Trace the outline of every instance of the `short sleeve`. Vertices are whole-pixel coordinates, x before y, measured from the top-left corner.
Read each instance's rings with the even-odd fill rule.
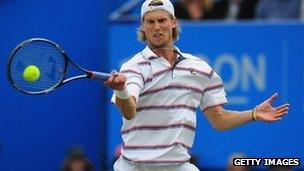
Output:
[[[137,103],[139,96],[143,88],[144,84],[144,80],[143,75],[138,64],[134,63],[132,64],[128,63],[124,63],[126,64],[123,64],[120,70],[120,72],[124,74],[127,78],[126,84],[126,88],[132,97],[133,96],[136,100]],[[114,93],[113,94],[111,101],[111,102],[115,103],[115,101],[116,97]]]
[[[202,111],[206,110],[207,108],[215,106],[220,105],[227,103],[226,94],[225,90],[224,89],[222,80],[219,75],[215,72],[213,72],[210,79],[208,79],[207,88],[204,89],[204,93],[200,102],[200,104],[199,106]]]

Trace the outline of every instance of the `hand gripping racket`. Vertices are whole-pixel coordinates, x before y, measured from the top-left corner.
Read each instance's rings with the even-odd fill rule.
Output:
[[[15,89],[24,93],[34,95],[46,94],[50,92],[55,90],[61,86],[67,83],[72,81],[81,79],[90,78],[102,80],[107,80],[110,76],[110,74],[93,71],[91,71],[84,69],[70,60],[70,59],[63,49],[57,44],[49,40],[41,38],[33,38],[24,41],[17,45],[10,55],[9,58],[7,70],[8,76],[9,81]],[[67,78],[67,73],[69,64],[71,64],[84,74],[74,76]],[[29,75],[29,79],[25,78]]]

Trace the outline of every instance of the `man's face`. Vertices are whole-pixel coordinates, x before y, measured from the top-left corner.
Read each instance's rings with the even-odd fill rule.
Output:
[[[148,43],[151,47],[155,49],[157,48],[166,47],[171,44],[173,43],[172,32],[173,34],[173,28],[177,28],[177,23],[175,17],[173,20],[170,16],[166,11],[160,10],[155,10],[157,11],[148,12],[144,15],[144,19],[142,23],[142,28],[146,36]]]

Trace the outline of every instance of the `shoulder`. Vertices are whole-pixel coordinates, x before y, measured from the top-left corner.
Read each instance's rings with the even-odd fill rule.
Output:
[[[132,57],[128,59],[126,59],[128,60],[121,65],[123,66],[138,66],[146,64],[150,63],[149,62],[141,53],[138,53]]]
[[[185,58],[198,61],[203,61],[203,59],[199,57],[189,53],[185,53],[183,52],[181,53]]]
[[[211,67],[203,58],[199,57],[189,53],[181,53],[184,57],[190,61],[190,63],[192,63],[195,67],[196,68],[201,69],[199,70],[203,70],[208,73],[211,73],[213,69]]]

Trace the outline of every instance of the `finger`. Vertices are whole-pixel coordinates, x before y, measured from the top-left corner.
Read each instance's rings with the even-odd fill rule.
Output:
[[[286,108],[283,108],[279,110],[276,111],[276,113],[281,113],[289,110],[289,107],[284,107]]]
[[[119,80],[119,84],[122,85],[123,84],[124,86],[125,82],[124,78],[120,78]]]
[[[289,107],[291,105],[288,103],[286,103],[282,105],[275,108],[275,110],[280,110],[286,107]]]
[[[278,121],[283,119],[280,117],[277,118],[272,121]]]
[[[278,114],[273,117],[275,118],[279,118],[284,116],[288,114],[288,111],[284,111],[286,112],[278,113]]]
[[[121,82],[119,77],[115,77],[112,84],[116,86],[118,86],[120,83]]]
[[[111,79],[111,81],[108,82],[112,82],[112,79],[114,79],[118,75],[118,72],[116,70],[112,70],[110,74],[110,78],[108,80],[110,80]],[[111,79],[111,78],[113,78]]]
[[[113,82],[111,84],[112,87],[115,87],[115,89],[120,89],[124,87],[125,81],[124,77],[122,77],[118,75],[118,76],[114,78]]]
[[[105,85],[110,86],[113,81],[114,77],[112,74],[109,78],[109,80],[108,78],[105,82],[104,80]]]
[[[273,122],[278,121],[282,119],[281,117],[275,117],[277,118],[272,118],[267,121],[268,122]]]
[[[278,93],[274,93],[276,94],[273,94],[270,98],[266,100],[268,103],[272,103],[278,96]]]
[[[111,84],[113,86],[117,86],[117,85],[119,81],[119,77],[113,75],[113,80]]]
[[[112,70],[111,73],[111,75],[116,76],[118,75],[118,72],[116,70]]]
[[[113,73],[113,77],[115,78],[120,75],[119,74],[118,72],[117,72],[115,73]]]

